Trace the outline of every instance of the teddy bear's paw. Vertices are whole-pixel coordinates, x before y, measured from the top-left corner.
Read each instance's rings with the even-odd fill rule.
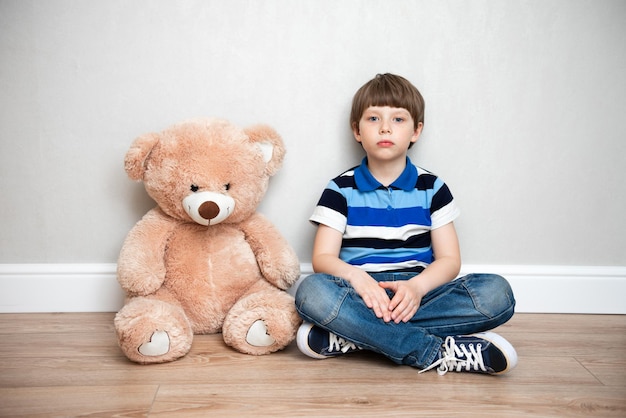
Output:
[[[147,356],[158,356],[163,355],[169,352],[170,348],[170,339],[168,333],[164,331],[155,331],[152,335],[150,341],[145,343],[140,346],[138,350],[142,355]]]
[[[270,346],[275,343],[275,339],[268,333],[267,326],[263,320],[257,320],[252,324],[247,333],[246,338],[246,342],[252,346],[261,347]]]

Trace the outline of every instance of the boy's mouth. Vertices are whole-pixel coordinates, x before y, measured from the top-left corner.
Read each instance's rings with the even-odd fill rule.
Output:
[[[382,140],[378,142],[377,145],[381,147],[389,147],[394,145],[394,143],[392,141],[388,140]]]

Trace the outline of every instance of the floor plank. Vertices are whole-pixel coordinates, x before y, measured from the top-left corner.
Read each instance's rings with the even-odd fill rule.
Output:
[[[274,384],[270,387],[256,384],[240,385],[171,385],[159,391],[150,416],[207,416],[212,412],[219,411],[219,416],[360,416],[445,416],[506,417],[549,416],[559,417],[568,416],[623,416],[625,409],[624,401],[618,398],[624,393],[616,389],[604,389],[599,387],[582,390],[573,386],[533,385],[529,386],[480,380],[461,385],[445,381],[437,382],[436,386],[424,382],[398,383],[383,381],[371,385],[357,384],[349,387],[333,382],[315,383],[299,386],[288,383]]]
[[[147,416],[159,387],[154,385],[132,386],[73,386],[42,387],[0,388],[0,417],[18,417],[22,416],[35,417],[48,417],[55,416],[72,417],[82,415],[109,417],[113,416],[124,417],[138,417]]]

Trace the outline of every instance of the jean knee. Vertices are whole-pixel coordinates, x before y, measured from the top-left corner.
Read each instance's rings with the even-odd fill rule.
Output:
[[[300,283],[296,291],[295,296],[295,302],[297,306],[304,304],[311,296],[315,295],[318,291],[319,285],[319,281],[321,278],[319,274],[314,274],[304,278]]]
[[[316,323],[325,324],[333,320],[337,315],[342,301],[346,294],[347,290],[341,288],[338,283],[341,279],[323,274],[314,274],[303,279],[296,292],[295,299],[296,308],[300,315],[306,320],[311,320]]]
[[[507,319],[513,315],[515,301],[512,289],[509,283],[504,277],[493,274],[473,274],[466,277],[465,286],[473,299],[476,309],[489,318],[493,318],[507,315]]]

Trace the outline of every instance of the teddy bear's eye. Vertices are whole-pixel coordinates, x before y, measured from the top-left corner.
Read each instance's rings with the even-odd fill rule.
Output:
[[[231,183],[228,183],[224,185],[224,187],[226,191],[230,190],[231,185],[229,184]]]
[[[192,192],[196,192],[200,189],[199,188],[197,185],[193,184],[192,184],[190,188],[190,189]]]

